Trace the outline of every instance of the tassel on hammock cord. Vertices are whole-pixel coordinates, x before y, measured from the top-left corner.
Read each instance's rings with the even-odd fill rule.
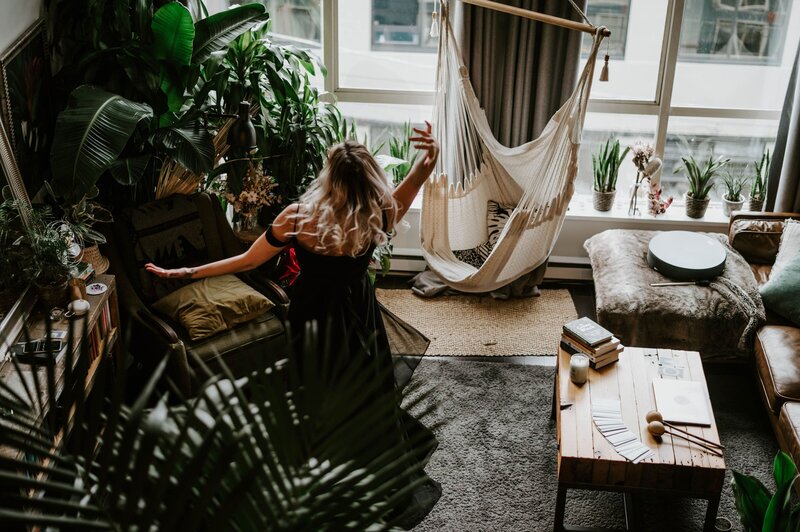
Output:
[[[434,8],[431,14],[432,20],[430,31],[430,38],[438,38],[439,34],[438,15],[436,4],[434,2]]]
[[[607,53],[604,58],[604,64],[601,70],[600,76],[599,77],[599,81],[604,82],[609,82],[609,61],[610,57]]]

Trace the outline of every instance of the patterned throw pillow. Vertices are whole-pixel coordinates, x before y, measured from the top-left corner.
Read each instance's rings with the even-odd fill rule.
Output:
[[[488,237],[487,241],[474,248],[465,250],[454,250],[453,253],[458,260],[479,269],[486,260],[496,244],[502,231],[508,220],[513,210],[513,206],[505,206],[491,200],[487,204],[487,227]]]

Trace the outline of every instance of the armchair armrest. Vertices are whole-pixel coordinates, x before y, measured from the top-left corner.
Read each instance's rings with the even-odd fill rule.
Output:
[[[257,275],[252,272],[242,274],[248,283],[252,284],[268,297],[275,305],[274,309],[276,314],[283,320],[288,319],[288,311],[290,300],[285,291],[275,282],[264,275]]]
[[[759,264],[772,264],[777,253],[786,218],[799,219],[800,214],[796,213],[748,212],[737,212],[732,215],[729,223],[728,236],[729,242],[732,247],[741,253],[748,262]]]

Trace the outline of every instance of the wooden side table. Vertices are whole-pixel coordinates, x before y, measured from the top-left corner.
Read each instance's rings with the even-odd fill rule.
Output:
[[[621,492],[625,495],[627,530],[636,530],[631,509],[632,493],[657,493],[662,495],[704,499],[708,501],[704,528],[713,531],[726,469],[724,459],[708,453],[703,449],[684,440],[665,435],[659,444],[647,430],[646,413],[656,408],[652,380],[659,378],[681,378],[706,383],[699,352],[626,347],[618,362],[597,371],[591,369],[588,381],[582,386],[574,385],[569,378],[569,354],[559,347],[556,372],[558,459],[558,489],[554,527],[555,531],[588,529],[564,525],[566,495],[568,489],[583,489]],[[591,398],[620,399],[624,422],[656,455],[635,465],[620,455],[594,425],[591,410]],[[708,407],[714,421],[710,427],[687,427],[687,431],[719,444],[719,436],[709,400]],[[681,368],[683,375],[678,377],[662,377],[658,369],[664,365]]]

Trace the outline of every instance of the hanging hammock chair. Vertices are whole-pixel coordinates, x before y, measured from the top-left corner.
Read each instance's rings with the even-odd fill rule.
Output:
[[[434,121],[435,133],[442,149],[433,176],[425,183],[421,219],[421,240],[424,256],[430,268],[452,287],[463,292],[486,292],[495,290],[534,270],[548,259],[561,229],[574,188],[581,134],[590,92],[594,67],[604,28],[597,28],[591,52],[571,97],[554,115],[537,139],[517,147],[506,147],[496,140],[473,90],[450,24],[447,2],[442,1]],[[490,245],[487,212],[490,201],[514,208],[494,244]],[[452,250],[467,250],[480,247],[491,250],[477,268],[458,259]]]

